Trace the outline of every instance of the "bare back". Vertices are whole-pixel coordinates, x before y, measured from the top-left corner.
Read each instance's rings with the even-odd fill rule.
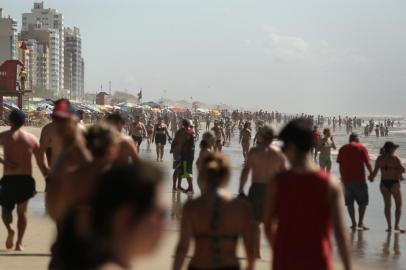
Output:
[[[251,206],[245,200],[237,199],[229,199],[222,196],[218,199],[218,229],[214,233],[211,224],[213,217],[214,197],[206,195],[189,202],[185,206],[183,222],[187,222],[190,229],[191,236],[195,238],[195,251],[191,263],[195,267],[200,267],[204,268],[217,267],[221,266],[214,259],[216,255],[220,257],[220,261],[223,266],[238,265],[238,261],[235,253],[237,242],[236,237],[240,236],[245,237],[250,237],[250,232],[252,216]],[[214,234],[220,236],[219,247],[219,253],[215,255],[216,251],[213,248],[213,238]]]
[[[276,149],[271,146],[261,146],[263,145],[252,148],[248,155],[247,165],[250,166],[252,173],[252,183],[263,183],[267,184],[271,178],[273,178],[277,173],[281,172],[284,168],[285,161],[283,155]]]
[[[5,162],[4,171],[4,175],[32,175],[32,156],[34,151],[38,151],[39,147],[39,143],[35,136],[27,132],[23,131],[21,129],[14,131],[10,130],[0,134],[0,143],[4,149],[4,158]]]
[[[45,152],[49,150],[50,149],[51,150],[50,163],[54,164],[57,159],[58,158],[62,151],[62,141],[58,133],[56,128],[55,123],[48,123],[42,130],[40,140],[40,145],[43,152]]]

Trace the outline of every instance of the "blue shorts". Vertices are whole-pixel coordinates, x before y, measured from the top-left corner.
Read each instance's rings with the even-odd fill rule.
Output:
[[[344,182],[343,182],[345,190],[345,202],[346,206],[352,206],[354,205],[354,201],[356,201],[359,206],[367,206],[369,202],[368,186],[366,182],[364,181],[346,181]]]

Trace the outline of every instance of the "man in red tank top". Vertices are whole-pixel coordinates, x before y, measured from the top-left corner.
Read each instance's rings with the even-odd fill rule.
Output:
[[[343,197],[339,182],[320,170],[314,161],[311,150],[314,145],[311,127],[307,120],[299,119],[290,122],[280,133],[279,138],[283,143],[283,151],[291,166],[290,170],[277,175],[270,183],[268,197],[265,207],[264,221],[268,239],[273,247],[273,270],[307,270],[311,269],[324,270],[332,269],[332,258],[331,235],[334,229],[339,251],[345,270],[351,269],[350,248],[345,229],[342,206]]]

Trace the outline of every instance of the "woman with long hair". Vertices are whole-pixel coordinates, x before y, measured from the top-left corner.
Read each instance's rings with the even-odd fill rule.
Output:
[[[384,207],[385,216],[388,226],[387,230],[388,232],[392,230],[391,207],[391,201],[393,196],[395,203],[395,225],[394,229],[399,232],[404,233],[406,230],[401,229],[399,225],[401,217],[402,205],[402,197],[400,183],[400,179],[402,179],[402,174],[406,171],[402,164],[398,156],[395,154],[396,150],[399,146],[391,142],[386,142],[381,149],[380,156],[376,159],[375,167],[370,178],[372,182],[380,169],[381,175],[381,179],[380,188],[384,201],[385,209]]]
[[[161,200],[161,186],[162,172],[153,165],[142,162],[129,166],[117,167],[103,174],[97,182],[94,195],[88,207],[77,208],[72,211],[66,219],[58,236],[59,245],[56,250],[56,255],[60,263],[60,269],[64,270],[83,269],[124,270],[130,268],[131,261],[136,257],[144,256],[153,252],[157,246],[162,235],[166,211]]]
[[[218,152],[211,152],[206,155],[202,161],[200,175],[201,179],[202,195],[198,198],[187,202],[184,207],[181,225],[181,233],[179,242],[177,247],[173,269],[177,270],[181,269],[188,251],[191,238],[195,239],[195,251],[189,266],[189,270],[205,269],[228,270],[241,269],[236,254],[236,249],[237,243],[239,236],[243,238],[247,256],[247,269],[253,269],[253,264],[254,260],[253,256],[251,223],[253,219],[253,215],[251,207],[248,202],[242,199],[236,199],[224,189],[228,183],[230,175],[230,170],[229,163],[225,156]]]

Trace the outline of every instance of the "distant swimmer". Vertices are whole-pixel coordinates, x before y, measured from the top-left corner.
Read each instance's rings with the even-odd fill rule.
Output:
[[[243,168],[240,179],[239,192],[240,194],[244,194],[244,187],[248,179],[249,173],[252,172],[252,181],[250,189],[249,188],[248,198],[251,203],[254,210],[255,221],[253,222],[252,227],[254,235],[254,252],[256,257],[260,258],[260,226],[263,216],[263,209],[264,201],[269,182],[275,175],[285,169],[285,159],[282,153],[278,150],[274,148],[271,144],[275,137],[275,132],[273,127],[269,125],[266,125],[261,128],[261,133],[262,143],[254,147],[249,151],[246,162]]]
[[[214,127],[211,129],[214,133],[216,137],[216,144],[214,150],[217,151],[221,152],[225,141],[225,134],[223,129],[218,121],[214,121]]]
[[[247,158],[248,152],[250,148],[251,139],[252,135],[251,126],[249,122],[246,122],[244,125],[243,129],[241,130],[240,135],[239,143],[241,144],[243,152],[244,161],[246,162]]]
[[[9,116],[9,121],[11,126],[10,130],[0,133],[0,144],[4,150],[4,159],[0,159],[0,163],[4,164],[3,177],[0,181],[0,204],[2,208],[2,219],[7,231],[6,249],[12,249],[14,245],[14,240],[15,232],[12,226],[13,218],[13,210],[17,205],[17,231],[18,233],[15,245],[15,251],[23,251],[23,239],[26,229],[28,220],[27,211],[29,198],[30,199],[36,195],[36,187],[35,182],[32,176],[32,156],[35,156],[37,163],[40,159],[39,142],[35,136],[20,129],[25,124],[25,114],[18,110],[12,110]]]
[[[392,231],[391,206],[391,201],[393,196],[395,203],[395,225],[394,229],[398,232],[405,233],[405,230],[400,228],[400,224],[402,208],[402,196],[400,184],[400,180],[402,179],[402,175],[405,173],[405,169],[402,164],[398,156],[395,154],[396,150],[399,146],[391,142],[386,142],[382,148],[380,156],[376,159],[375,167],[371,176],[370,175],[370,180],[373,180],[380,170],[381,174],[381,178],[380,189],[384,199],[385,209],[385,215],[388,226],[387,231]]]

